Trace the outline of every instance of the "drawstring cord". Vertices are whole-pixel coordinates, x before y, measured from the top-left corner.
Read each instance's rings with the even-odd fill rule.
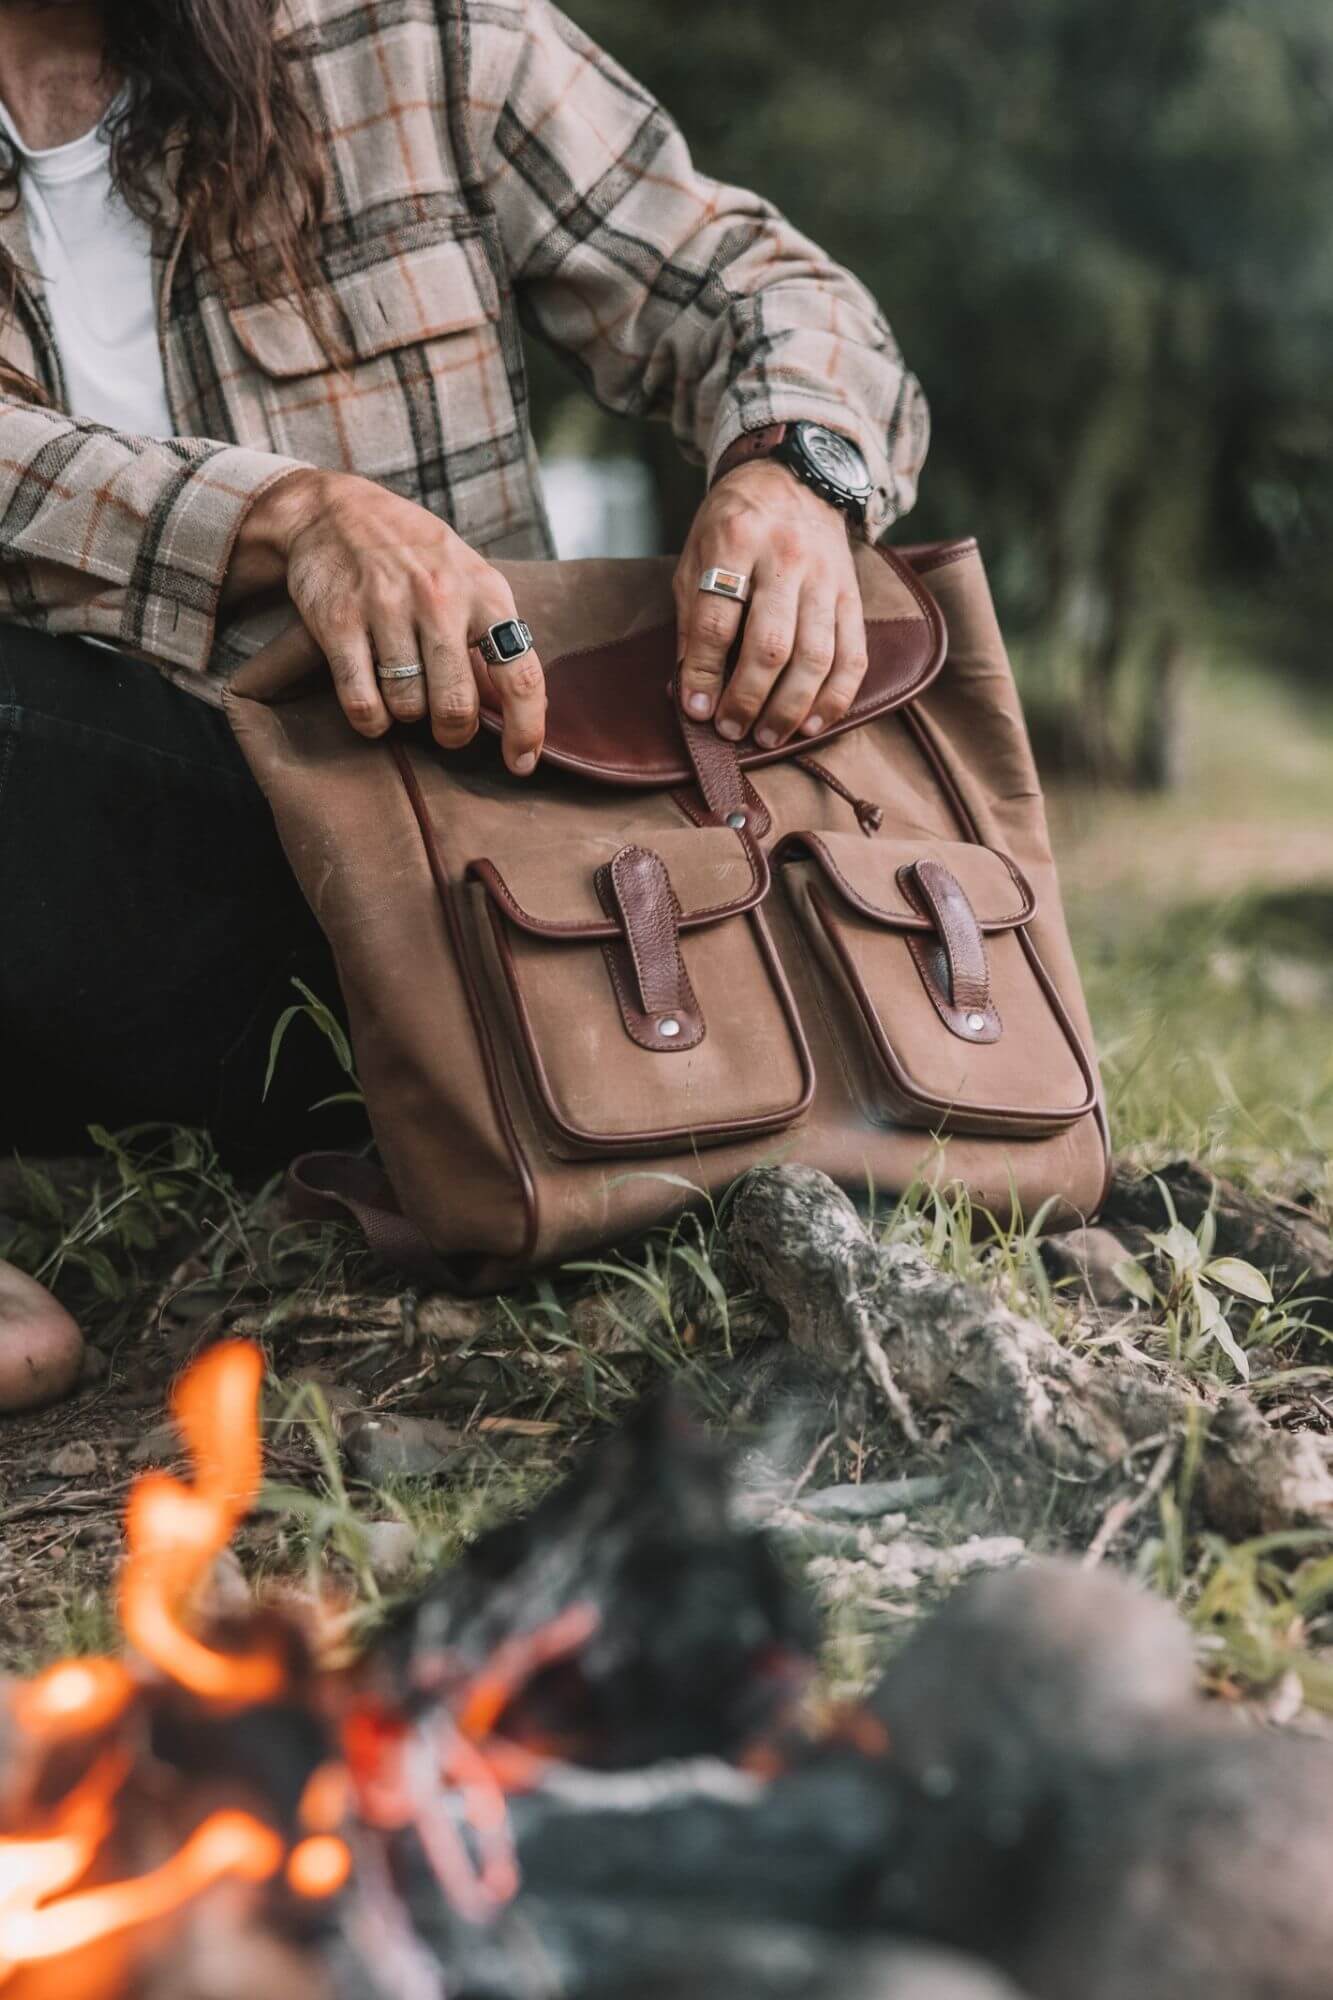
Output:
[[[860,829],[868,838],[878,833],[883,823],[883,808],[874,802],[859,798],[828,768],[811,755],[799,755],[792,760],[797,766],[838,795],[853,809]]]

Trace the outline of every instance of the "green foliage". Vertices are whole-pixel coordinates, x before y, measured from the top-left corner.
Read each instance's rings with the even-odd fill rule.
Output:
[[[335,1105],[366,1102],[356,1072],[351,1043],[340,1019],[300,978],[293,978],[291,984],[302,996],[302,1002],[289,1005],[279,1016],[272,1032],[262,1095],[267,1098],[273,1082],[282,1048],[293,1025],[299,1020],[308,1020],[328,1045],[340,1069],[349,1078],[350,1086],[347,1090],[327,1095],[309,1108],[313,1111]]]
[[[757,188],[863,278],[881,301],[933,404],[936,440],[913,533],[981,534],[1008,625],[1054,656],[1065,687],[1068,743],[1104,767],[1159,772],[1164,748],[1153,695],[1190,647],[1201,600],[1239,585],[1305,607],[1306,619],[1282,626],[1277,651],[1299,664],[1313,612],[1333,595],[1325,553],[1333,520],[1333,232],[1332,12],[1318,0],[939,0],[929,9],[851,0],[820,10],[789,0],[677,0],[669,9],[569,0],[575,18],[664,98],[709,172]],[[1136,694],[1126,718],[1111,695],[1129,680]]]

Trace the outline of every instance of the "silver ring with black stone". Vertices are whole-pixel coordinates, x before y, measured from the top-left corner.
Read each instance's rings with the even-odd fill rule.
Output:
[[[515,663],[533,649],[534,642],[530,628],[521,620],[514,618],[503,620],[491,626],[476,643],[484,662],[491,666],[506,666]]]

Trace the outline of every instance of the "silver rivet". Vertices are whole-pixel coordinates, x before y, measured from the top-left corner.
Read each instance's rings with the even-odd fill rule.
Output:
[[[729,828],[737,831],[744,830],[748,823],[746,814],[741,811],[734,811],[727,816],[726,823]]]
[[[967,1017],[967,1025],[970,1031],[977,1033],[981,1032],[986,1024],[985,1016],[978,1012],[972,1012]]]
[[[657,1024],[657,1031],[663,1037],[669,1039],[676,1038],[681,1032],[681,1023],[677,1018],[668,1016],[659,1020]]]

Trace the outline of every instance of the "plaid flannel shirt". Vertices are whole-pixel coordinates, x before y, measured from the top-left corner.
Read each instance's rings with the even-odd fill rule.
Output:
[[[153,249],[167,389],[177,436],[164,440],[127,436],[67,416],[58,352],[19,206],[0,222],[0,249],[17,275],[16,307],[0,331],[0,354],[43,387],[50,407],[0,394],[0,619],[99,638],[140,655],[204,695],[272,629],[272,618],[235,619],[219,633],[218,602],[236,536],[250,504],[296,464],[353,470],[427,506],[487,555],[541,557],[552,552],[529,421],[520,324],[565,355],[598,402],[620,413],[668,418],[685,453],[711,467],[740,432],[776,421],[815,418],[856,438],[876,484],[868,527],[877,537],[911,503],[928,433],[924,401],[870,295],[759,197],[702,176],[663,108],[547,0],[286,0],[283,22],[302,37],[307,88],[328,139],[330,196],[318,264],[351,352],[334,368],[292,304],[245,295],[183,239],[165,160]]]

